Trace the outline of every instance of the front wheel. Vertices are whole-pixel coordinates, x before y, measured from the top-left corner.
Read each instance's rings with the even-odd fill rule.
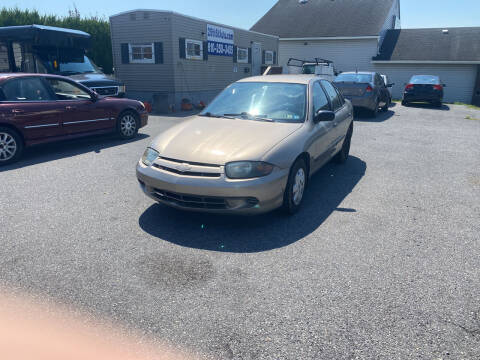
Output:
[[[9,128],[4,127],[0,127],[0,166],[5,165],[12,163],[16,161],[21,157],[23,150],[23,144],[22,140],[18,134],[13,130]]]
[[[284,196],[284,202],[283,207],[285,211],[289,214],[293,214],[297,212],[301,205],[307,182],[308,175],[306,165],[304,159],[298,159],[294,164],[291,169]]]
[[[337,163],[342,164],[346,162],[349,156],[349,153],[351,145],[351,140],[353,132],[353,122],[347,132],[345,140],[339,153],[336,154],[334,159]]]
[[[131,139],[135,137],[138,132],[139,128],[139,123],[137,114],[130,111],[128,111],[121,114],[118,119],[117,124],[117,132],[119,136],[123,139]]]

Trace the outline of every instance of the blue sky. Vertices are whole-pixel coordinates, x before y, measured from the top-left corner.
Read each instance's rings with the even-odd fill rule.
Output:
[[[0,6],[27,8],[36,9],[42,13],[66,15],[75,3],[82,15],[98,15],[107,17],[117,13],[135,8],[172,10],[178,12],[229,25],[248,29],[267,11],[275,4],[276,0],[180,0],[140,0],[130,1],[108,0],[85,0],[75,1],[41,0],[2,0]],[[401,0],[402,14],[402,28],[431,27],[480,26],[480,0]]]

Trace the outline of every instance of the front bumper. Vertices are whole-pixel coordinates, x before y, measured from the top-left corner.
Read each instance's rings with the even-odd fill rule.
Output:
[[[145,194],[154,200],[169,206],[182,210],[212,213],[225,213],[251,215],[265,213],[280,207],[283,203],[283,197],[288,178],[289,169],[276,169],[269,175],[261,178],[241,180],[228,179],[223,172],[219,178],[206,178],[173,174],[154,167],[148,167],[139,161],[136,169],[136,173],[141,188]]]

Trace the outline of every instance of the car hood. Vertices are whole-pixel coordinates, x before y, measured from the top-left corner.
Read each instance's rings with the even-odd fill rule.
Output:
[[[300,128],[304,124],[294,123],[265,122],[251,120],[215,118],[196,116],[164,132],[153,141],[151,146],[158,151],[162,157],[190,162],[223,165],[231,161],[248,160],[260,160],[274,146]]]
[[[81,74],[71,75],[69,77],[74,80],[89,87],[96,86],[118,86],[122,84],[113,77],[102,73],[85,73]]]

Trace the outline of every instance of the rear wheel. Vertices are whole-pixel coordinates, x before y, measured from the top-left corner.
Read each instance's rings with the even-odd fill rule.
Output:
[[[9,128],[4,127],[0,127],[0,166],[5,165],[12,163],[16,161],[21,157],[23,150],[23,142],[21,138],[16,131]]]
[[[334,159],[337,163],[342,164],[346,162],[349,156],[349,153],[351,144],[351,140],[353,132],[353,122],[347,132],[346,137],[343,144],[341,149],[340,152],[335,155]]]
[[[434,107],[435,106],[439,108],[441,108],[443,106],[443,102],[442,101],[438,101],[434,103]]]
[[[135,137],[138,132],[139,126],[138,115],[131,111],[126,111],[120,115],[117,121],[117,132],[122,139],[131,139]]]
[[[306,165],[304,159],[298,159],[294,164],[291,169],[284,196],[284,200],[283,207],[285,211],[289,214],[293,214],[297,212],[301,205],[307,182],[308,175]]]
[[[375,108],[372,110],[371,111],[371,117],[376,118],[378,114],[379,106],[379,101],[377,100]]]
[[[385,106],[384,106],[381,108],[382,112],[387,112],[389,108],[391,103],[391,99],[389,97],[386,102]]]

